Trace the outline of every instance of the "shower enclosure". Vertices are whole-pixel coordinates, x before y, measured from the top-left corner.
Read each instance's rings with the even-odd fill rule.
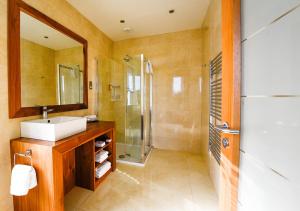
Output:
[[[125,162],[144,163],[151,150],[152,143],[151,136],[151,122],[152,100],[152,67],[150,62],[145,59],[143,55],[142,55],[132,57],[127,55],[124,59],[124,100],[123,105],[125,106],[124,111],[125,112],[124,117],[125,124],[124,125],[124,133],[123,140],[117,140],[117,158],[120,162],[125,161]]]
[[[58,65],[57,78],[57,101],[59,105],[70,104],[75,104],[82,103],[83,101],[83,74],[81,69],[80,71],[80,66],[78,65],[74,65],[72,66],[60,64]]]
[[[99,65],[96,61],[97,79],[98,83],[97,98],[101,103],[96,103],[97,113],[99,114],[98,119],[111,121],[115,121],[116,125],[116,150],[118,162],[123,162],[140,165],[144,165],[147,158],[151,151],[152,144],[151,129],[152,95],[152,85],[153,75],[151,63],[143,57],[145,55],[131,56],[128,55],[123,58],[121,63],[111,59],[105,58],[100,61]]]

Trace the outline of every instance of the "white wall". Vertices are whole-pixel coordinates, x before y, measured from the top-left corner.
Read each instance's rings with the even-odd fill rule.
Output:
[[[242,70],[243,77],[242,82],[242,109],[240,174],[239,195],[239,211],[300,211],[300,138],[299,134],[300,128],[300,8],[294,8],[300,4],[300,0],[242,0],[242,35],[243,39],[242,48],[242,55],[243,59]]]

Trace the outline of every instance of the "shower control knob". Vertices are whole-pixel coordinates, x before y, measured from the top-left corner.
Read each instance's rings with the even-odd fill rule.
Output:
[[[224,148],[227,148],[229,145],[229,140],[227,138],[223,138],[222,140],[222,144]]]

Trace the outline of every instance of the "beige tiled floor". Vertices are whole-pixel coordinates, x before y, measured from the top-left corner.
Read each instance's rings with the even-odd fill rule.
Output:
[[[117,164],[117,170],[108,177],[98,188],[95,192],[76,187],[65,197],[65,207],[67,211],[73,210],[82,211],[102,211],[169,211],[217,211],[217,197],[212,184],[209,178],[207,169],[203,161],[200,156],[187,153],[162,150],[153,150],[150,158],[147,163],[146,167],[137,167],[121,164]]]

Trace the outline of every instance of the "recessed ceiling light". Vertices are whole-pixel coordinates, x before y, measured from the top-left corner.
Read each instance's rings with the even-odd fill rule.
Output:
[[[169,10],[169,14],[173,14],[175,11],[176,10],[173,9]]]
[[[120,23],[125,23],[125,20],[121,19],[123,20],[120,20]]]
[[[132,31],[132,28],[128,27],[124,27],[123,30],[123,31],[128,33]]]
[[[45,40],[46,39],[50,38],[48,36],[44,36]]]

